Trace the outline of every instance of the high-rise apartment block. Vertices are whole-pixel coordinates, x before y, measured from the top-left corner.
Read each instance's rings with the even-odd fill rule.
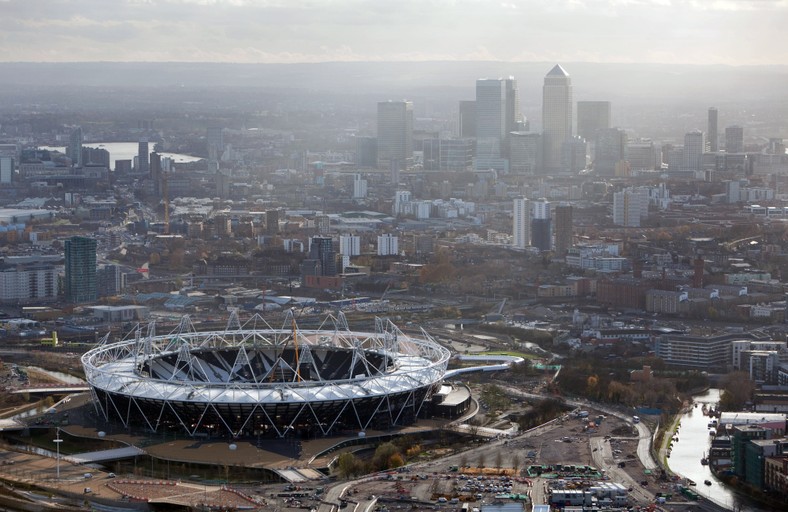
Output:
[[[337,274],[336,256],[333,245],[333,239],[330,237],[325,237],[315,236],[310,239],[309,254],[309,259],[318,262],[319,266],[316,275],[329,276],[333,276]]]
[[[556,65],[544,78],[542,111],[543,139],[544,149],[543,153],[545,173],[555,173],[561,171],[561,152],[563,144],[572,134],[572,89],[571,80],[568,74],[560,65]]]
[[[356,235],[341,235],[339,241],[339,251],[341,255],[348,256],[359,256],[361,253],[361,241],[360,236]]]
[[[543,252],[552,250],[553,242],[552,222],[550,204],[546,199],[540,199],[533,202],[533,211],[531,225],[531,245]]]
[[[573,232],[573,207],[568,204],[559,204],[555,209],[555,254],[560,257],[564,257],[572,246]]]
[[[360,136],[356,136],[356,157],[355,162],[357,167],[364,168],[373,168],[377,166],[377,137]]]
[[[390,234],[386,234],[377,237],[377,256],[390,256],[399,254],[398,245],[398,237],[394,235]]]
[[[65,240],[65,274],[64,285],[66,301],[72,303],[85,303],[97,300],[97,278],[96,255],[97,243],[96,239],[76,236]]]
[[[76,127],[71,132],[69,136],[69,144],[66,151],[68,156],[71,160],[73,167],[83,167],[83,161],[82,149],[83,141],[83,133],[81,127]]]
[[[514,199],[513,208],[513,235],[512,244],[514,248],[524,249],[530,245],[531,233],[531,205],[527,198],[522,197]]]
[[[147,138],[141,138],[138,144],[137,166],[136,171],[139,174],[145,175],[149,174],[150,169],[149,166],[149,144]]]
[[[413,104],[409,101],[389,101],[378,103],[377,134],[377,155],[379,168],[390,168],[405,169],[412,162],[413,154]]]
[[[613,224],[626,227],[640,227],[642,219],[646,218],[648,214],[649,199],[648,190],[628,188],[614,194],[613,201]]]

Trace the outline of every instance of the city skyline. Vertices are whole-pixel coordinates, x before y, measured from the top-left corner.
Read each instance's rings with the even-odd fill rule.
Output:
[[[0,0],[0,13],[10,28],[0,42],[0,62],[172,61],[260,63],[305,63],[343,61],[535,61],[757,65],[783,64],[786,60],[786,46],[773,43],[784,39],[780,30],[788,12],[788,3],[778,0],[723,0],[703,2],[695,0],[579,0],[555,2],[532,1],[438,0],[426,3],[411,0],[398,3],[395,10],[388,3],[357,0],[266,1],[236,0],[129,0],[114,2],[110,20],[104,15],[104,4],[95,0],[80,0],[56,2]],[[748,34],[745,38],[727,37],[743,30]],[[517,34],[518,44],[512,44],[512,34]]]

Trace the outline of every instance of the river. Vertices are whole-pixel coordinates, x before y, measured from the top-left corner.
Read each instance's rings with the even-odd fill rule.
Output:
[[[701,496],[730,510],[736,509],[745,512],[757,512],[769,510],[760,507],[741,495],[736,493],[726,486],[713,475],[709,467],[701,464],[702,457],[710,450],[710,440],[708,424],[711,419],[703,414],[701,409],[704,403],[716,407],[721,393],[719,389],[710,389],[705,394],[694,397],[695,403],[699,404],[697,408],[693,408],[681,417],[678,435],[679,443],[673,443],[668,464],[672,472],[694,481],[698,485],[693,489]],[[709,487],[703,483],[707,480],[713,484]]]
[[[114,169],[115,160],[131,160],[138,155],[138,142],[90,142],[83,144],[83,147],[97,148],[106,149],[110,154],[110,167]],[[196,161],[202,158],[178,153],[160,152],[160,156],[170,158],[177,163],[187,163]],[[65,153],[66,147],[50,146],[40,146],[40,149],[53,150],[59,151]],[[153,151],[154,143],[149,143],[149,150]]]

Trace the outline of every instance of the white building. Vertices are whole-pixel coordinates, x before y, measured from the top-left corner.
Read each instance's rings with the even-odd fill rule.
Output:
[[[363,179],[361,174],[355,174],[353,182],[353,199],[362,199],[367,197],[368,193],[368,185],[367,180]]]
[[[398,248],[398,237],[391,234],[386,234],[377,237],[377,256],[385,256],[396,255],[399,253]]]
[[[542,114],[543,132],[543,155],[545,171],[550,172],[560,171],[562,145],[573,134],[572,125],[573,112],[572,89],[571,80],[567,72],[559,65],[555,65],[549,73],[544,77]]]
[[[53,301],[57,299],[58,293],[58,283],[56,266],[48,265],[10,266],[0,269],[0,302],[17,302],[21,303],[43,301]]]
[[[625,189],[621,191],[614,193],[613,208],[613,221],[615,225],[629,227],[640,227],[642,219],[647,218],[648,214],[649,197],[647,191],[639,189]]]
[[[395,192],[393,211],[394,216],[410,214],[411,191],[399,190]]]
[[[516,248],[523,249],[530,245],[531,233],[530,234],[531,220],[531,209],[530,202],[525,198],[515,198],[513,208],[513,238],[512,245]]]
[[[361,255],[360,242],[360,237],[357,235],[341,235],[339,239],[339,253],[348,257],[357,256]]]
[[[0,184],[11,184],[14,170],[14,161],[12,157],[6,156],[0,156]]]

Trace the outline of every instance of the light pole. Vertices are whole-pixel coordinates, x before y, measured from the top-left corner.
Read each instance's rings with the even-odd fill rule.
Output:
[[[56,430],[56,439],[52,441],[56,444],[57,457],[56,455],[56,468],[57,474],[56,478],[59,483],[60,477],[60,451],[59,447],[63,440],[59,436],[59,427]]]

